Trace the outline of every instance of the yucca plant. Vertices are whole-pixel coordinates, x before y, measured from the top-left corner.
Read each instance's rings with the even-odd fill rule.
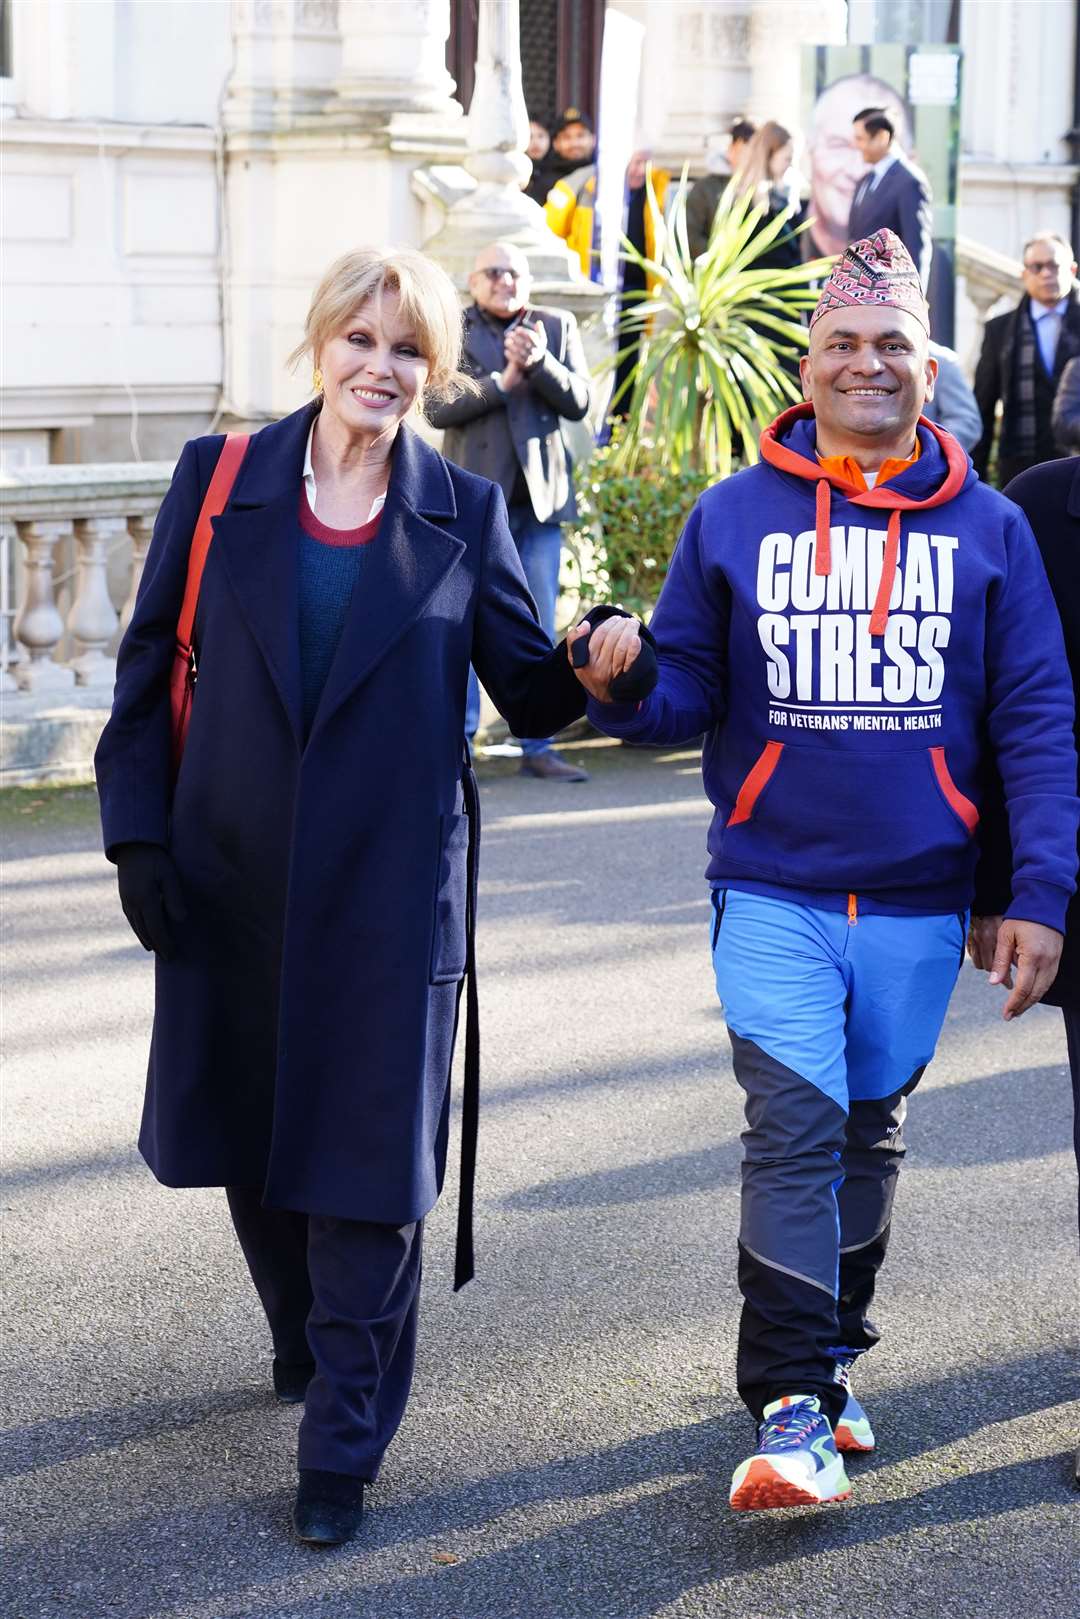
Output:
[[[647,467],[703,473],[713,479],[729,475],[737,448],[746,462],[756,461],[758,432],[787,404],[802,397],[786,365],[805,350],[808,336],[799,316],[817,303],[811,283],[827,274],[833,260],[822,257],[789,269],[755,268],[755,263],[791,225],[784,214],[767,223],[768,210],[729,184],[717,210],[707,250],[695,261],[690,252],[686,223],[687,173],[684,169],[666,222],[647,174],[648,203],[656,217],[655,258],[647,258],[624,236],[621,258],[640,267],[649,279],[650,291],[631,295],[617,330],[622,345],[613,365],[640,345],[638,369],[611,400],[628,417],[615,460],[615,470],[631,473]]]

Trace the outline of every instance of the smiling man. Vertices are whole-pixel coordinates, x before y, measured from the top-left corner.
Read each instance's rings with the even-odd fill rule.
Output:
[[[715,810],[708,839],[714,970],[746,1107],[739,1264],[743,1304],[737,1367],[739,1391],[758,1425],[758,1447],[735,1469],[730,1504],[739,1509],[818,1503],[850,1493],[841,1452],[874,1449],[872,1425],[849,1388],[852,1363],[879,1338],[868,1314],[889,1234],[907,1098],[931,1060],[963,954],[975,859],[981,758],[988,744],[1005,785],[1014,851],[1013,899],[998,932],[995,972],[1017,974],[1004,1014],[1015,1018],[1036,1002],[1054,977],[1076,866],[1077,803],[1072,700],[1058,616],[1028,524],[1019,508],[979,482],[962,447],[920,414],[934,387],[926,302],[912,260],[895,234],[885,230],[848,248],[821,293],[801,370],[805,404],[787,410],[761,437],[762,463],[706,491],[689,517],[652,622],[661,671],[655,692],[637,707],[591,700],[589,717],[612,736],[670,746],[705,733],[704,784]],[[618,629],[592,631],[593,656]]]

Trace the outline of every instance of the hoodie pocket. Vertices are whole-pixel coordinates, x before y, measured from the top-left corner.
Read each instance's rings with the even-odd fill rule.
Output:
[[[849,752],[770,741],[744,778],[723,830],[719,853],[722,857],[793,886],[859,892],[951,882],[966,874],[972,835],[979,821],[976,806],[958,789],[948,769],[944,747]]]
[[[430,980],[432,984],[453,982],[461,978],[465,971],[469,822],[466,814],[450,814],[441,817],[440,858],[436,889]]]

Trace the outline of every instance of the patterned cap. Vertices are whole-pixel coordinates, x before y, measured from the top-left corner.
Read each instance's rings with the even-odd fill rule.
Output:
[[[849,245],[834,266],[810,320],[810,328],[823,315],[836,309],[867,304],[900,309],[912,315],[929,333],[929,310],[919,277],[910,255],[900,238],[889,229],[881,229],[870,236]]]

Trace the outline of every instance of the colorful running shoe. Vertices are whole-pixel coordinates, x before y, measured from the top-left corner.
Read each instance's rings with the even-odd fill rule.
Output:
[[[838,1454],[829,1420],[822,1412],[817,1397],[792,1393],[765,1406],[757,1451],[736,1469],[732,1481],[729,1504],[738,1511],[808,1505],[847,1498],[851,1493],[842,1458]]]
[[[835,1443],[838,1451],[849,1453],[874,1451],[876,1443],[872,1427],[864,1409],[851,1391],[850,1377],[856,1356],[845,1356],[837,1359],[834,1374],[834,1381],[845,1389],[846,1403],[835,1429]]]

